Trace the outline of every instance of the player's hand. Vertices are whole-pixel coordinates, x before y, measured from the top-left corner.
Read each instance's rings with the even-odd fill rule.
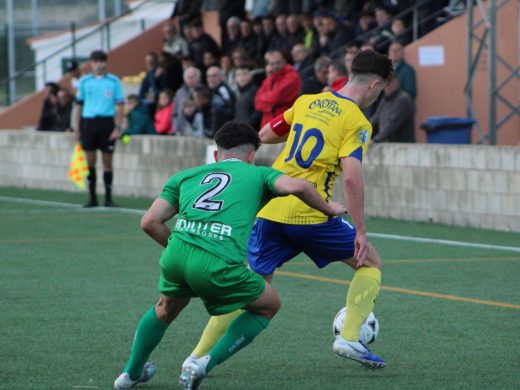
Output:
[[[109,140],[112,141],[119,139],[121,136],[121,132],[116,126],[110,135]]]
[[[357,262],[356,264],[358,268],[363,266],[364,264],[364,260],[365,260],[368,253],[368,240],[366,234],[366,233],[361,232],[357,232],[354,244],[355,245],[355,249],[354,256],[356,258]]]
[[[73,132],[74,136],[75,143],[80,143],[80,133],[78,129],[74,128]]]
[[[346,207],[342,204],[338,202],[336,202],[330,201],[332,202],[328,202],[329,207],[331,210],[331,216],[338,216],[346,213],[347,211]]]

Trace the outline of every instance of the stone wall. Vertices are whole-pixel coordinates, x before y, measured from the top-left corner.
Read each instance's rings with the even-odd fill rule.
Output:
[[[379,144],[371,146],[364,162],[366,214],[376,216],[419,221],[426,221],[499,230],[520,232],[520,148],[464,145],[402,144]],[[153,197],[160,192],[163,184],[170,175],[176,171],[204,163],[206,158],[206,148],[212,141],[178,137],[142,137],[133,137],[128,145],[118,144],[114,160],[115,169],[114,184],[114,194]],[[78,191],[67,179],[67,172],[74,144],[72,135],[63,133],[20,131],[0,131],[0,186],[57,189],[71,191]],[[270,164],[281,149],[282,145],[266,146],[261,147],[257,156],[257,164]],[[335,197],[341,198],[341,180],[337,179],[335,189]],[[103,189],[100,181],[98,188]]]

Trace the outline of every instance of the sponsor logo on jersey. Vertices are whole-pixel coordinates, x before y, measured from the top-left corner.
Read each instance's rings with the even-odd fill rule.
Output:
[[[335,100],[329,99],[316,99],[310,103],[308,108],[311,110],[315,109],[319,109],[321,111],[325,111],[323,110],[329,111],[337,115],[341,114],[343,110],[339,108],[339,104]]]
[[[223,240],[225,236],[232,236],[232,227],[228,225],[216,222],[210,222],[192,221],[181,218],[179,218],[176,223],[175,228],[176,231],[185,232],[219,240]]]

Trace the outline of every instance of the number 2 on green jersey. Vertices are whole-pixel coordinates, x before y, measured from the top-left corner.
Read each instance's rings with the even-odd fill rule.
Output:
[[[224,202],[220,200],[216,200],[212,199],[214,197],[222,193],[231,182],[231,176],[226,173],[210,173],[203,178],[200,184],[208,184],[212,182],[216,181],[216,184],[197,198],[193,204],[193,208],[205,211],[217,211],[221,210]]]

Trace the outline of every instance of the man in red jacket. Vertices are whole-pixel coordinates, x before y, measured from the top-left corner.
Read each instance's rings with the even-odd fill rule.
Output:
[[[297,72],[289,63],[288,65],[281,51],[273,50],[265,54],[267,76],[257,93],[255,99],[255,109],[262,113],[261,128],[270,121],[290,108],[298,96],[301,86],[301,80]]]

